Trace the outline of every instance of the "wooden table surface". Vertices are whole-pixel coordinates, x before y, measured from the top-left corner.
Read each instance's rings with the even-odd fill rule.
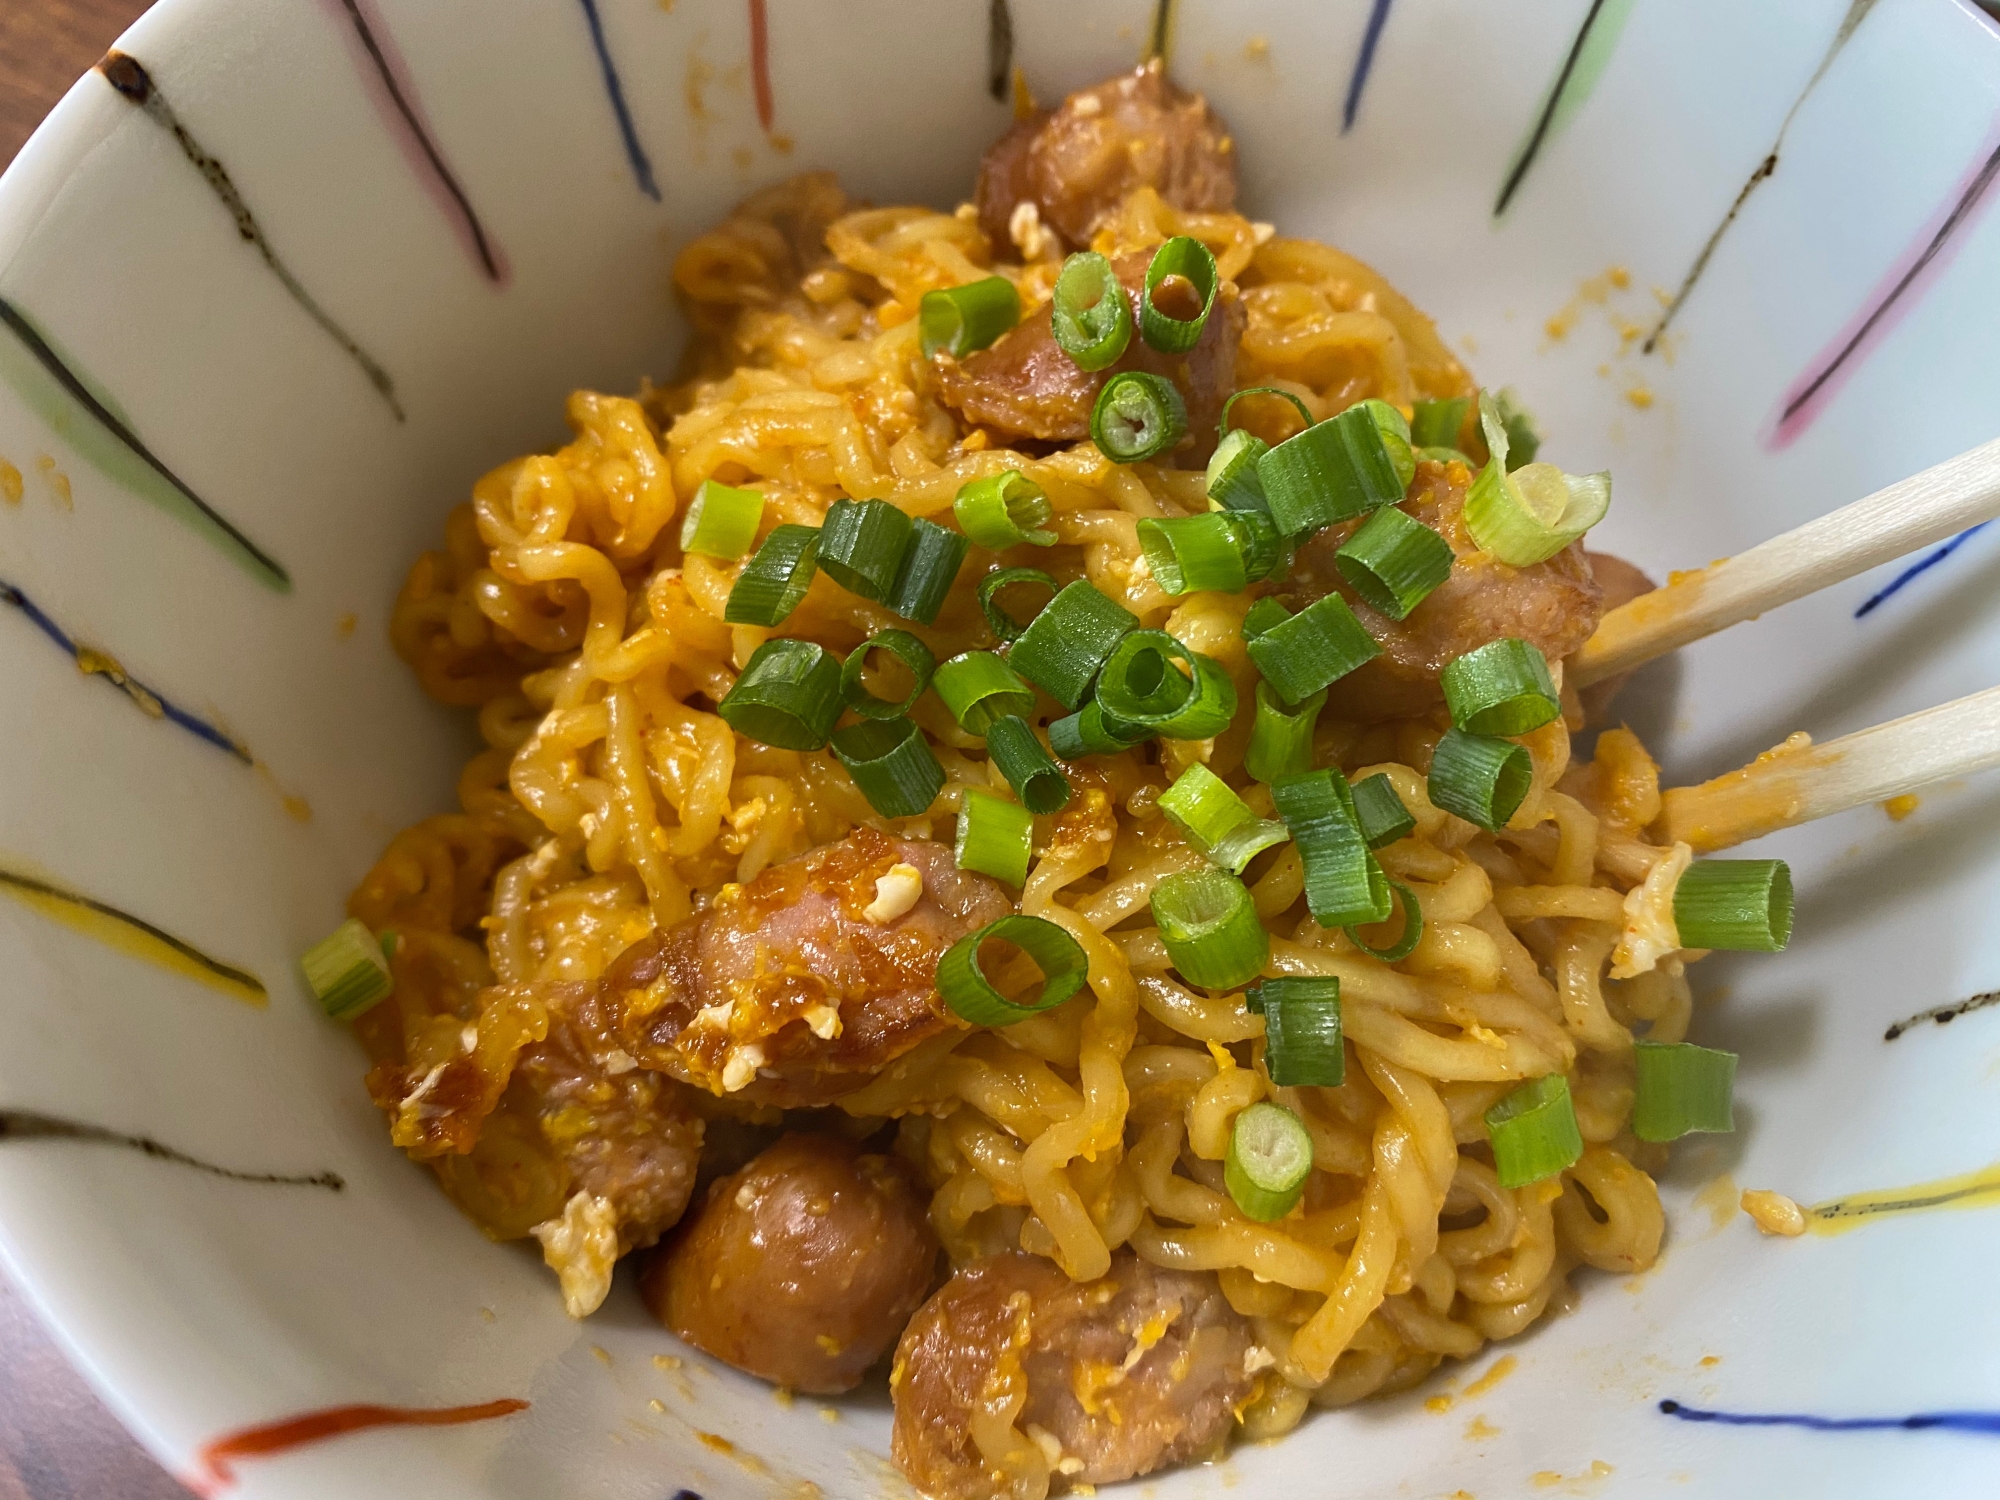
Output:
[[[189,1493],[150,1460],[76,1375],[36,1320],[19,1292],[0,1274],[0,1500],[190,1500]],[[150,0],[0,0],[0,168],[9,163],[37,124],[69,86],[146,7]]]

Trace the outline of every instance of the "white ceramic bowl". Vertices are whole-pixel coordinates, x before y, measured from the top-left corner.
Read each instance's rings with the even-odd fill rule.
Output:
[[[243,1497],[752,1498],[810,1479],[833,1497],[895,1492],[879,1403],[823,1414],[694,1356],[676,1375],[629,1285],[579,1327],[531,1252],[486,1243],[386,1141],[351,1040],[318,1017],[292,966],[394,829],[448,804],[467,729],[422,697],[384,639],[387,608],[407,564],[485,466],[554,438],[572,385],[622,391],[673,366],[681,331],[665,287],[669,253],[750,188],[804,167],[833,167],[858,196],[955,203],[1009,112],[988,90],[1006,17],[1014,63],[1043,98],[1133,63],[1162,23],[1147,0],[710,0],[164,0],[122,43],[153,88],[81,81],[0,182],[0,452],[26,477],[0,528],[0,896],[0,1024],[0,1107],[148,1137],[241,1172],[339,1173],[346,1190],[250,1185],[96,1143],[0,1136],[0,1248],[83,1367],[156,1454],[189,1476],[219,1433],[331,1405],[532,1402],[504,1421],[360,1435],[236,1466]],[[1492,4],[1474,0],[1179,0],[1164,23],[1175,76],[1206,91],[1238,132],[1248,211],[1361,253],[1432,311],[1486,381],[1518,386],[1570,468],[1612,467],[1618,495],[1602,542],[1656,570],[1708,562],[1990,436],[1999,401],[2000,228],[1981,213],[2000,97],[2000,35],[1955,0]],[[2000,1151],[2000,1010],[1883,1041],[1889,1022],[1995,984],[2000,802],[1979,783],[1936,790],[1901,824],[1869,808],[1769,842],[1799,873],[1799,938],[1784,958],[1704,963],[1695,1036],[1742,1052],[1740,1132],[1677,1153],[1664,1263],[1632,1284],[1584,1274],[1580,1309],[1408,1397],[1314,1418],[1292,1439],[1146,1484],[1148,1496],[1518,1494],[1550,1487],[1627,1496],[1991,1496],[2000,1448],[1990,1431],[1749,1429],[1677,1421],[1658,1405],[1843,1418],[2000,1409],[1992,1214],[1912,1212],[1833,1238],[1770,1241],[1725,1210],[1738,1183],[1816,1200],[1984,1169]],[[1893,566],[1697,647],[1631,701],[1675,778],[1713,774],[1801,727],[1823,738],[1988,685],[2000,674],[1999,551],[1981,536],[1864,615]],[[23,876],[87,895],[261,979],[267,1007],[110,918],[24,889]],[[1782,131],[1775,172],[1752,190],[1655,355],[1620,330],[1647,328]],[[59,649],[53,629],[110,655],[189,720],[161,718]],[[1505,1353],[1519,1368],[1440,1414],[1425,1399],[1464,1385]],[[1783,407],[1859,330],[1864,336],[1790,424]],[[290,574],[289,593],[245,545],[195,513],[191,494]],[[255,753],[256,769],[194,732],[204,724]],[[236,199],[196,168],[192,148],[219,159]],[[357,349],[392,381],[400,423]]]

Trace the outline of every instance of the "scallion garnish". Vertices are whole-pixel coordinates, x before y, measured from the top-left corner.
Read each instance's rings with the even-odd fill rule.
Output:
[[[1340,1087],[1344,1080],[1344,1051],[1338,978],[1292,978],[1267,980],[1257,988],[1258,1007],[1266,1022],[1265,1070],[1277,1087]]]
[[[1257,976],[1269,958],[1269,935],[1244,884],[1234,876],[1215,868],[1180,871],[1163,878],[1151,894],[1151,910],[1160,936],[1174,967],[1189,984],[1212,989],[1234,988]]]
[[[1327,698],[1324,688],[1291,709],[1284,706],[1268,681],[1258,682],[1255,694],[1255,717],[1243,764],[1254,779],[1270,783],[1283,776],[1298,774],[1312,769],[1313,739],[1318,718]]]
[[[1788,865],[1780,859],[1751,860],[1698,860],[1682,873],[1674,895],[1674,917],[1681,947],[1690,949],[1775,952],[1787,946],[1793,925],[1793,888]]]
[[[1269,445],[1246,430],[1236,429],[1225,434],[1219,442],[1207,466],[1205,480],[1206,491],[1212,503],[1228,510],[1253,512],[1268,515],[1269,507],[1257,471],[1258,462],[1269,449]]]
[[[770,639],[757,648],[740,677],[718,705],[716,712],[737,731],[762,743],[779,748],[804,751],[824,747],[842,709],[842,664],[819,644],[794,638]]]
[[[1632,1118],[1633,1133],[1641,1140],[1664,1143],[1690,1133],[1728,1133],[1733,1131],[1733,1082],[1737,1061],[1736,1054],[1685,1043],[1670,1044],[1641,1040],[1635,1046],[1636,1092]]]
[[[1003,276],[993,276],[967,284],[925,293],[920,301],[918,323],[922,351],[926,359],[941,349],[958,359],[992,344],[1020,321],[1019,295],[1013,283]]]
[[[1584,1147],[1565,1075],[1549,1074],[1520,1086],[1486,1111],[1484,1118],[1491,1142],[1499,1184],[1504,1188],[1515,1189],[1553,1176],[1579,1161]]]
[[[1402,488],[1405,492],[1414,476],[1415,465],[1409,424],[1398,408],[1380,398],[1370,398],[1358,403],[1374,421]]]
[[[1415,449],[1438,448],[1456,449],[1470,401],[1463,396],[1440,400],[1420,400],[1414,403],[1410,427],[1410,441]]]
[[[1287,840],[1290,836],[1283,824],[1259,817],[1230,786],[1198,761],[1190,765],[1156,803],[1159,809],[1211,863],[1237,876],[1257,853]]]
[[[962,1019],[975,1026],[1006,1026],[1065,1002],[1082,988],[1088,976],[1088,960],[1075,938],[1053,921],[1016,913],[1002,917],[958,941],[937,963],[936,986],[948,1006]],[[986,978],[980,950],[989,941],[1006,941],[1026,954],[1041,970],[1044,985],[1035,1001],[1024,1004],[1009,1000]]]
[[[868,719],[848,726],[831,735],[831,748],[875,811],[887,818],[915,817],[927,811],[945,784],[945,774],[921,729],[908,717],[885,720]]]
[[[968,787],[964,790],[955,835],[955,862],[958,868],[981,872],[1018,888],[1025,883],[1032,853],[1032,815],[1021,805],[990,792]]]
[[[1389,880],[1388,886],[1400,902],[1404,916],[1403,930],[1395,941],[1378,948],[1362,937],[1358,928],[1363,924],[1350,924],[1345,929],[1347,936],[1361,951],[1384,963],[1396,963],[1408,957],[1421,940],[1424,926],[1420,903],[1412,890],[1400,882]]]
[[[869,719],[892,720],[906,716],[929,685],[936,666],[935,655],[925,643],[910,633],[897,629],[889,629],[878,633],[851,652],[842,667],[841,688],[843,701],[856,712]],[[903,700],[893,702],[874,696],[861,679],[870,654],[877,651],[887,652],[903,664],[911,675],[912,685]]]
[[[998,551],[1024,543],[1047,547],[1057,543],[1057,535],[1046,526],[1054,513],[1044,491],[1018,471],[1010,469],[967,482],[960,489],[954,501],[954,513],[967,538],[989,550]]]
[[[679,539],[683,551],[732,561],[741,558],[752,547],[766,502],[761,492],[731,487],[709,478],[700,486],[685,515]]]
[[[1007,715],[1024,716],[1034,711],[1035,697],[1033,689],[1000,657],[990,652],[976,651],[961,654],[937,666],[931,685],[965,732],[983,737],[994,722]]]
[[[1440,685],[1454,724],[1468,733],[1501,737],[1523,735],[1558,717],[1562,709],[1543,653],[1529,642],[1505,636],[1489,642],[1447,663],[1440,674]]]
[[[1302,427],[1310,427],[1315,423],[1312,413],[1301,398],[1292,392],[1273,386],[1244,387],[1234,392],[1226,399],[1220,412],[1217,429],[1219,437],[1224,437],[1231,430],[1229,426],[1232,410],[1239,400],[1254,396],[1270,396],[1278,398],[1290,404],[1300,416]]]
[[[798,606],[808,591],[817,568],[818,529],[794,524],[776,526],[739,574],[724,608],[725,623],[776,627]]]
[[[1302,1121],[1293,1112],[1273,1103],[1260,1102],[1243,1109],[1233,1121],[1224,1174],[1225,1184],[1238,1209],[1247,1217],[1258,1222],[1271,1222],[1285,1217],[1299,1201],[1313,1167],[1313,1139]]]
[[[1252,603],[1246,612],[1240,628],[1240,636],[1246,643],[1263,634],[1274,626],[1292,618],[1292,612],[1278,599],[1266,596]]]
[[[1093,699],[1076,712],[1055,721],[1049,725],[1050,747],[1064,761],[1074,762],[1087,756],[1115,754],[1154,737],[1156,731],[1141,725],[1129,724],[1106,715],[1100,703]]]
[[[1259,459],[1258,471],[1274,523],[1286,538],[1297,538],[1331,523],[1363,515],[1400,500],[1405,490],[1372,413],[1359,404],[1276,445]]]
[[[1534,419],[1513,389],[1508,387],[1500,390],[1495,398],[1495,405],[1508,439],[1510,469],[1522,467],[1534,461],[1538,453],[1540,438]]]
[[[1090,421],[1091,436],[1103,454],[1115,463],[1130,464],[1150,459],[1173,448],[1187,432],[1186,406],[1178,389],[1165,377],[1141,371],[1125,371],[1110,377],[1099,392]]]
[[[1245,990],[1243,999],[1246,1009],[1253,1014],[1268,1015],[1271,1003],[1294,1000],[1304,1003],[1338,1003],[1340,998],[1339,978],[1331,976],[1292,976],[1268,977]]]
[[[1041,687],[1066,708],[1076,710],[1117,642],[1138,625],[1137,618],[1088,582],[1081,578],[1064,587],[1032,621],[1010,649],[1008,663],[1029,681]]]
[[[1330,593],[1289,618],[1273,623],[1253,637],[1245,636],[1249,657],[1286,704],[1297,704],[1379,655],[1382,649],[1339,595]]]
[[[1335,553],[1334,564],[1343,578],[1367,604],[1388,618],[1401,620],[1450,576],[1455,556],[1449,543],[1441,534],[1417,521],[1395,505],[1378,509]]]
[[[884,602],[889,596],[909,545],[912,529],[911,517],[890,502],[879,499],[860,501],[840,498],[829,507],[821,529],[817,555],[818,567],[849,591],[876,603]]]
[[[1155,630],[1135,630],[1121,639],[1103,668],[1095,695],[1106,717],[1173,739],[1200,740],[1220,734],[1233,719],[1238,701],[1234,682],[1216,660],[1191,650],[1169,634]],[[1177,660],[1189,668],[1185,675],[1174,664]]]
[[[1434,752],[1427,785],[1431,803],[1492,833],[1505,826],[1520,806],[1532,784],[1532,759],[1526,748],[1507,740],[1472,734],[1455,727],[1445,733]]]
[[[1024,719],[1011,714],[996,719],[985,732],[989,755],[1030,814],[1051,814],[1066,805],[1072,794],[1071,783]]]
[[[1530,463],[1509,467],[1511,433],[1495,400],[1483,391],[1479,398],[1480,421],[1491,457],[1468,490],[1462,515],[1469,532],[1482,549],[1509,566],[1524,567],[1547,560],[1598,523],[1607,512],[1611,496],[1610,473],[1572,476],[1551,465]]]
[[[394,985],[384,948],[373,933],[358,919],[348,918],[327,937],[303,953],[300,962],[302,973],[328,1017],[345,1022],[354,1020],[392,993]]]
[[[1414,819],[1386,774],[1378,774],[1353,783],[1351,792],[1364,838],[1371,850],[1379,849],[1409,836],[1416,829]]]
[[[934,623],[969,549],[968,539],[960,533],[920,518],[912,522],[911,539],[885,605],[895,614],[927,625]]]
[[[1003,607],[998,597],[1004,591],[1019,589],[1046,590],[1050,599],[1042,601],[1044,609],[1059,589],[1055,579],[1045,571],[1024,567],[997,570],[981,579],[976,592],[979,605],[992,632],[1003,643],[1019,639],[1040,610],[1031,610],[1026,620],[1016,618]]]
[[[1130,303],[1110,261],[1102,254],[1086,251],[1068,256],[1054,286],[1051,316],[1054,340],[1081,370],[1093,372],[1109,367],[1125,352],[1133,331]]]
[[[1286,553],[1272,523],[1261,512],[1217,510],[1187,517],[1145,518],[1137,523],[1138,538],[1152,576],[1164,592],[1174,596],[1205,590],[1235,593],[1270,576],[1283,563]]]
[[[1221,280],[1213,253],[1201,242],[1185,235],[1167,239],[1155,252],[1145,278],[1140,321],[1141,336],[1148,345],[1165,353],[1184,353],[1196,346],[1213,306]]]
[[[1289,829],[1303,859],[1306,897],[1311,916],[1323,927],[1345,927],[1385,921],[1393,910],[1387,877],[1365,841],[1346,778],[1337,770],[1328,768],[1280,778],[1271,785],[1277,811]]]

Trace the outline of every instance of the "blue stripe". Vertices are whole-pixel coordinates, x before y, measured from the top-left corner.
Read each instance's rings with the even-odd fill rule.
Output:
[[[1342,133],[1346,134],[1354,124],[1362,94],[1371,71],[1378,42],[1393,0],[1373,0],[1373,4],[1352,74],[1344,105]]]
[[[625,150],[640,188],[656,202],[662,198],[649,159],[639,140],[603,28],[596,0],[580,0],[603,75],[605,86],[616,117]]]
[[[1755,1427],[1786,1426],[1826,1432],[1895,1430],[1911,1431],[1936,1429],[2000,1437],[2000,1412],[1980,1411],[1952,1411],[1914,1414],[1902,1417],[1831,1418],[1805,1414],[1736,1413],[1692,1408],[1671,1399],[1658,1402],[1659,1411],[1684,1421]]]
[[[1857,608],[1854,615],[1856,619],[1864,618],[1921,574],[1939,564],[1969,540],[1987,527],[1991,522],[1982,522],[1944,543],[1896,576],[1892,581]]]

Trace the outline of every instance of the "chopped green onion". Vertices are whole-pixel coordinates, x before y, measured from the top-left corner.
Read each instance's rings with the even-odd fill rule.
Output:
[[[1213,306],[1221,280],[1213,253],[1201,242],[1185,235],[1167,239],[1155,252],[1145,277],[1140,323],[1142,337],[1150,347],[1168,353],[1184,353],[1196,346]],[[1163,294],[1168,305],[1160,305]]]
[[[353,1021],[391,993],[394,985],[384,948],[373,933],[358,919],[348,918],[327,937],[306,951],[299,962],[305,978],[328,1017],[340,1021]]]
[[[1277,810],[1289,829],[1303,859],[1305,890],[1309,911],[1321,927],[1344,927],[1386,921],[1393,909],[1387,878],[1362,834],[1349,785],[1340,771],[1328,768],[1280,778],[1271,787]]]
[[[1169,596],[1207,590],[1235,593],[1268,577],[1285,560],[1285,551],[1272,523],[1259,512],[1219,510],[1187,517],[1145,518],[1136,523],[1138,538],[1152,576]]]
[[[1274,522],[1285,537],[1297,537],[1332,523],[1362,515],[1402,499],[1405,490],[1372,413],[1357,405],[1274,446],[1259,460],[1258,471]]]
[[[1010,649],[1008,661],[1017,672],[1046,691],[1067,709],[1076,709],[1119,640],[1137,626],[1137,618],[1082,578],[1064,587],[1031,622]]]
[[[759,646],[734,686],[717,706],[717,713],[738,732],[772,747],[803,751],[824,747],[842,709],[841,662],[821,645],[794,638],[778,638]]]
[[[1329,594],[1287,619],[1273,624],[1245,643],[1250,658],[1285,703],[1297,704],[1379,655],[1382,649],[1338,594]]]
[[[1668,1142],[1690,1133],[1728,1133],[1733,1131],[1733,1082],[1738,1055],[1687,1043],[1671,1044],[1641,1040],[1636,1043],[1636,1094],[1632,1119],[1633,1132],[1641,1141]]]
[[[1788,865],[1783,860],[1697,860],[1682,874],[1675,892],[1674,914],[1681,947],[1692,949],[1775,952],[1787,946],[1793,925],[1793,888]]]
[[[1157,807],[1211,863],[1238,876],[1254,855],[1289,839],[1289,833],[1280,822],[1259,818],[1234,790],[1200,762],[1191,764],[1158,800]]]
[[[1234,1120],[1225,1163],[1224,1182],[1238,1209],[1247,1217],[1258,1222],[1271,1222],[1285,1217],[1299,1201],[1313,1167],[1313,1139],[1303,1122],[1293,1112],[1273,1103],[1260,1102],[1243,1109]]]
[[[1363,835],[1370,849],[1376,850],[1409,836],[1416,829],[1414,819],[1386,774],[1377,774],[1352,784],[1351,791]]]
[[[924,519],[913,520],[910,543],[885,604],[895,614],[927,625],[934,623],[953,585],[970,545],[966,536]]]
[[[1013,282],[998,275],[955,287],[925,293],[920,301],[918,322],[922,352],[926,359],[941,349],[958,359],[992,344],[1020,320],[1020,300]]]
[[[1018,471],[1010,469],[967,482],[959,489],[952,508],[964,534],[978,545],[997,552],[1024,542],[1043,547],[1056,544],[1057,534],[1045,528],[1054,513],[1044,491]]]
[[[1566,1077],[1552,1073],[1520,1086],[1487,1110],[1484,1117],[1491,1142],[1499,1184],[1504,1188],[1515,1189],[1553,1176],[1579,1161],[1584,1149]]]
[[[817,568],[818,528],[786,523],[775,528],[739,574],[724,608],[725,623],[773,627],[781,623],[805,597]]]
[[[1003,643],[1017,640],[1040,611],[1031,611],[1027,620],[1015,619],[1000,603],[997,596],[1003,591],[1016,588],[1035,587],[1047,590],[1052,600],[1058,588],[1055,579],[1045,571],[1024,567],[997,570],[981,579],[976,590],[978,602],[989,626],[996,638]]]
[[[984,736],[995,721],[1007,715],[1024,716],[1034,711],[1035,691],[1001,658],[990,652],[974,651],[963,653],[939,665],[931,684],[961,727],[969,734]]]
[[[1370,398],[1356,404],[1367,411],[1374,422],[1402,487],[1405,491],[1415,475],[1415,459],[1412,451],[1410,426],[1398,408],[1380,398]]]
[[[683,551],[732,561],[741,558],[752,547],[766,501],[760,492],[728,486],[709,478],[703,482],[690,504],[681,528],[680,543]]]
[[[1244,992],[1245,1009],[1254,1014],[1268,1015],[1272,1002],[1338,1003],[1340,998],[1339,980],[1332,976],[1279,976],[1261,980]]]
[[[1470,402],[1462,396],[1441,400],[1421,400],[1414,403],[1409,439],[1414,448],[1456,448]]]
[[[867,719],[833,733],[830,746],[876,812],[887,818],[915,817],[927,811],[946,782],[945,773],[919,727],[907,717],[890,720]]]
[[[1428,446],[1414,449],[1415,456],[1419,459],[1443,463],[1457,462],[1470,469],[1477,467],[1466,453],[1461,450],[1449,447]]]
[[[1538,454],[1540,438],[1533,418],[1512,387],[1499,390],[1495,399],[1495,405],[1507,438],[1509,451],[1508,464],[1511,471],[1533,462]]]
[[[1024,806],[989,792],[969,787],[963,791],[955,838],[955,862],[958,868],[978,871],[1019,888],[1025,883],[1032,853],[1032,815]]]
[[[1430,800],[1436,806],[1493,833],[1504,827],[1521,805],[1532,783],[1532,759],[1526,748],[1503,739],[1471,734],[1455,726],[1444,735],[1435,750],[1427,783]]]
[[[1218,420],[1218,437],[1225,436],[1231,430],[1229,426],[1231,410],[1239,400],[1252,396],[1273,396],[1288,402],[1298,413],[1303,427],[1311,427],[1315,422],[1310,410],[1302,399],[1293,393],[1274,386],[1259,386],[1240,389],[1229,396],[1225,401]]]
[[[1124,636],[1113,651],[1100,674],[1096,695],[1106,717],[1145,728],[1166,738],[1196,740],[1213,737],[1227,728],[1236,713],[1237,697],[1235,686],[1225,669],[1214,659],[1192,651],[1169,634],[1155,630],[1136,630]],[[1177,660],[1187,665],[1192,675],[1184,675],[1172,664]]]
[[[817,556],[818,567],[846,589],[873,602],[884,602],[889,596],[910,541],[912,525],[910,516],[884,499],[860,501],[841,499],[830,505],[822,525]]]
[[[1081,370],[1092,372],[1107,368],[1123,354],[1132,336],[1133,322],[1128,297],[1110,261],[1100,253],[1085,251],[1068,256],[1054,286],[1051,318],[1054,340]]]
[[[935,654],[918,637],[898,629],[889,629],[878,633],[849,654],[841,672],[841,693],[846,705],[869,720],[891,720],[905,717],[929,684],[936,667]],[[912,686],[902,701],[892,702],[875,696],[863,683],[862,674],[870,654],[878,650],[887,652],[902,662],[911,674]]]
[[[1269,784],[1284,776],[1306,772],[1312,768],[1313,740],[1318,717],[1327,699],[1323,688],[1292,708],[1283,706],[1268,680],[1258,683],[1255,694],[1255,717],[1244,763],[1251,777]]]
[[[1562,709],[1543,653],[1531,643],[1503,636],[1448,662],[1440,674],[1440,684],[1454,724],[1472,734],[1507,737],[1525,734],[1558,717]]]
[[[1333,563],[1343,578],[1367,604],[1388,618],[1401,620],[1451,575],[1455,553],[1445,538],[1395,506],[1378,509],[1336,552]]]
[[[946,1003],[960,1018],[975,1026],[1006,1026],[1065,1002],[1082,988],[1088,976],[1088,961],[1079,943],[1063,928],[1050,920],[1022,914],[1004,916],[958,941],[938,962],[935,984]],[[1006,941],[1025,953],[1040,968],[1044,982],[1039,996],[1027,1005],[1008,1000],[986,977],[980,952],[986,941]]]
[[[1234,988],[1257,976],[1269,959],[1269,935],[1244,884],[1234,876],[1212,867],[1173,873],[1159,882],[1151,896],[1151,911],[1173,967],[1192,985],[1213,989]]]
[[[1073,793],[1070,782],[1023,718],[1009,714],[996,720],[985,733],[989,755],[1029,812],[1038,815],[1053,813],[1066,805]]]
[[[1247,610],[1240,628],[1241,638],[1247,643],[1276,625],[1292,618],[1292,612],[1278,599],[1271,597],[1257,599]]]
[[[1206,491],[1212,503],[1228,510],[1268,514],[1268,504],[1257,471],[1258,463],[1270,446],[1243,428],[1226,433],[1219,442],[1207,466],[1205,479]]]
[[[1065,761],[1074,762],[1087,756],[1115,754],[1154,737],[1154,731],[1144,726],[1128,724],[1105,714],[1101,704],[1093,700],[1074,713],[1049,725],[1050,745],[1055,754]]]
[[[1259,987],[1259,1005],[1266,1022],[1265,1068],[1274,1086],[1339,1087],[1343,1083],[1345,1061],[1338,979],[1269,980]]]
[[[1124,371],[1109,378],[1099,392],[1090,421],[1090,434],[1102,453],[1115,463],[1130,464],[1153,458],[1177,445],[1188,430],[1185,404],[1179,390],[1165,377],[1141,371]]]
[[[1396,941],[1379,948],[1370,944],[1360,935],[1359,928],[1362,924],[1350,924],[1345,929],[1347,936],[1362,952],[1385,963],[1396,963],[1408,957],[1420,942],[1424,925],[1420,904],[1412,889],[1400,882],[1389,880],[1389,887],[1400,900],[1404,915],[1403,929]]]
[[[1569,475],[1551,465],[1528,463],[1509,469],[1510,432],[1494,399],[1482,391],[1479,399],[1481,424],[1491,456],[1468,490],[1462,515],[1469,532],[1482,549],[1509,566],[1526,567],[1550,558],[1601,521],[1612,498],[1609,472],[1578,476]]]

